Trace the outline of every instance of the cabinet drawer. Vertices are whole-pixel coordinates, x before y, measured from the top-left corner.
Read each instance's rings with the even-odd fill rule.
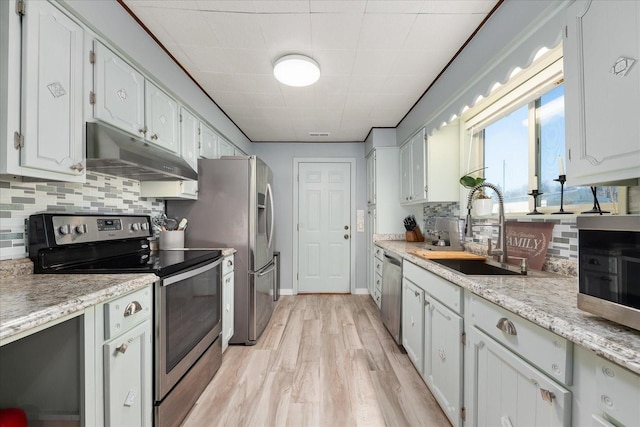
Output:
[[[567,385],[571,385],[572,375],[572,345],[569,341],[506,310],[475,295],[471,295],[470,312],[472,321],[480,329],[514,352],[535,365],[553,378]]]
[[[463,293],[460,287],[442,278],[435,274],[408,262],[403,263],[403,275],[450,309],[459,314],[462,312]]]
[[[640,407],[637,402],[640,402],[640,376],[633,373],[615,364],[601,358],[598,358],[596,366],[597,401],[600,409],[606,419],[613,419],[622,424],[628,426],[636,426],[640,425]]]
[[[375,258],[380,259],[378,260],[383,261],[384,257],[384,251],[381,247],[377,246],[375,246],[374,252]]]
[[[152,305],[151,288],[147,287],[126,295],[104,304],[105,326],[105,340],[113,338],[126,331],[134,326],[151,317],[151,309]]]
[[[380,274],[376,274],[375,277],[375,287],[381,294],[382,290],[381,288],[382,286],[382,277]]]
[[[233,271],[234,271],[234,257],[235,256],[232,255],[225,257],[222,264],[222,274],[223,276]]]
[[[374,270],[376,274],[381,275],[383,274],[383,261],[382,261],[377,258],[375,258],[374,263]]]

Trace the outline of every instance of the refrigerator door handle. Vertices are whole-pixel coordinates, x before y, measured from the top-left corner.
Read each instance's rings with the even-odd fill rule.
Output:
[[[268,245],[267,243],[268,248],[271,248],[273,238],[274,226],[274,220],[275,216],[274,211],[274,207],[273,194],[270,183],[267,183],[266,192],[267,196],[269,199],[271,213],[270,224],[270,229],[268,241]]]
[[[276,267],[274,260],[272,260],[269,264],[260,270],[258,271],[253,271],[250,273],[254,275],[257,277],[261,277],[273,271]]]

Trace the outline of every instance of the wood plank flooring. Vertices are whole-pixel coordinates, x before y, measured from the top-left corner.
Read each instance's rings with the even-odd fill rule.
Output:
[[[299,295],[281,297],[266,330],[255,346],[230,346],[224,354],[221,368],[197,402],[182,426],[296,426],[450,426],[449,422],[406,355],[400,350],[382,324],[378,310],[369,295]]]

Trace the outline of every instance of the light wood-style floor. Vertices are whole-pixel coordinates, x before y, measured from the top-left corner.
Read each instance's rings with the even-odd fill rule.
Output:
[[[300,295],[281,297],[269,324],[256,346],[230,346],[224,354],[222,366],[184,422],[184,426],[386,426],[451,426],[419,375],[404,352],[400,350],[382,324],[378,310],[369,295]]]

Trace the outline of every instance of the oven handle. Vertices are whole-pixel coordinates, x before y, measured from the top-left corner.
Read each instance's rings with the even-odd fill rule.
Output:
[[[166,287],[178,282],[188,279],[203,273],[210,270],[214,268],[222,263],[223,259],[221,256],[220,258],[203,266],[181,273],[177,274],[161,280],[161,286]]]

